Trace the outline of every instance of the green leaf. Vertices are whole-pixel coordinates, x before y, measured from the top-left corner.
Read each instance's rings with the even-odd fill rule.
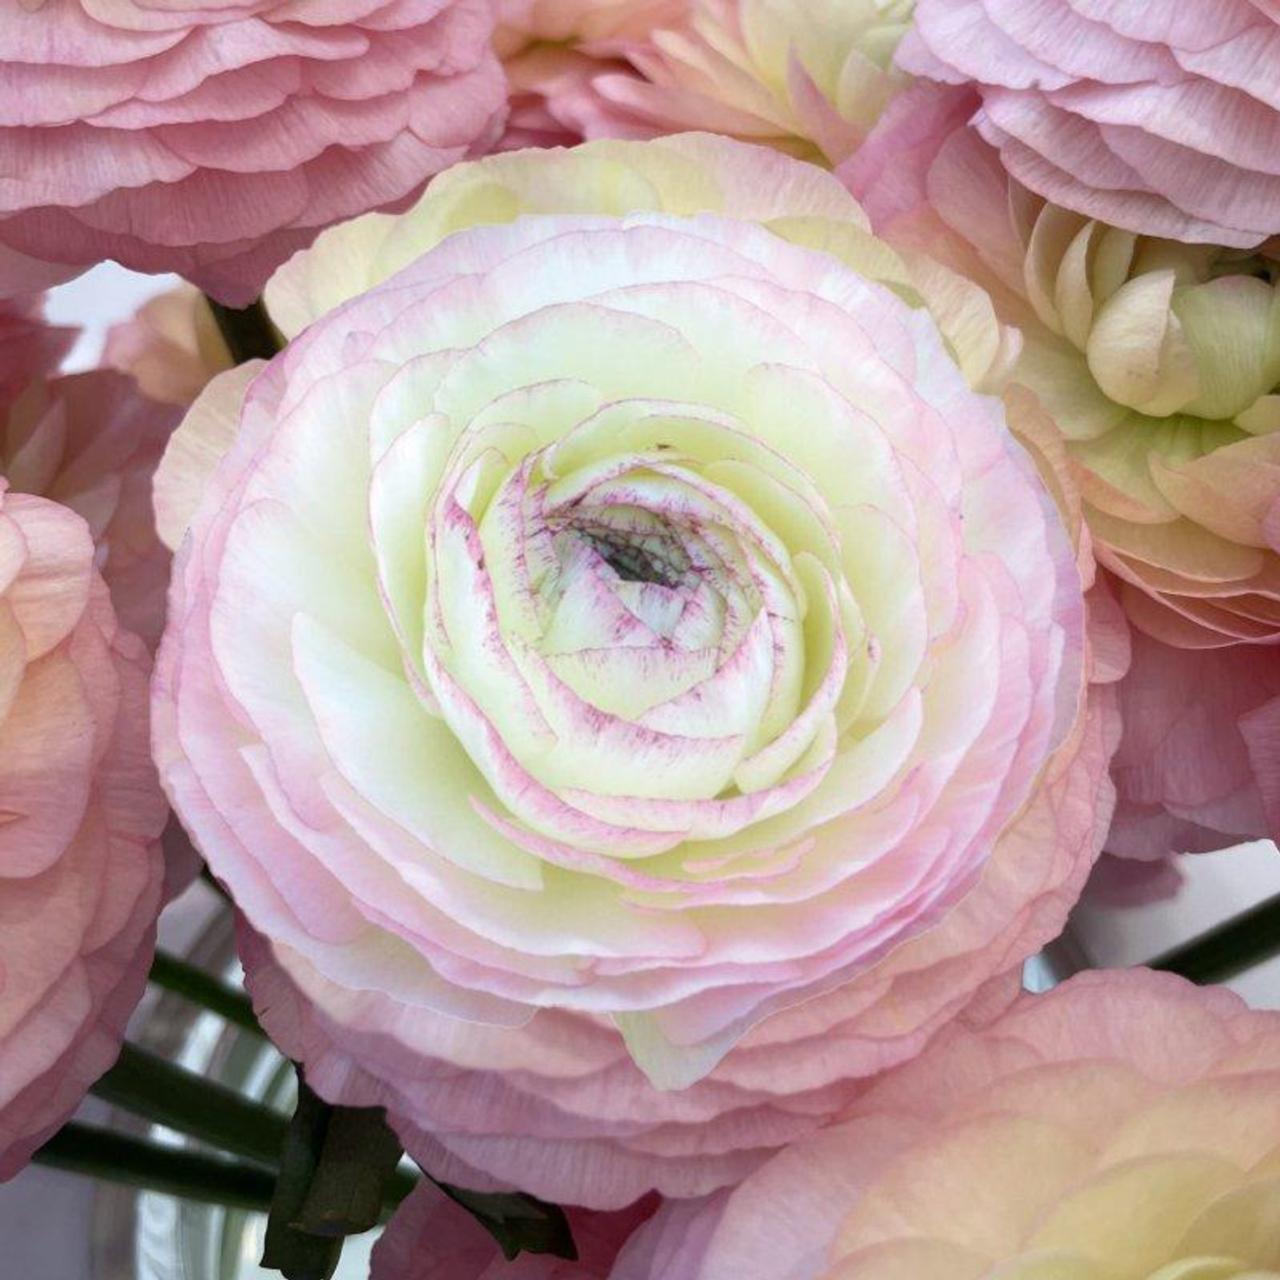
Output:
[[[437,1182],[439,1189],[474,1217],[496,1240],[508,1261],[513,1260],[522,1252],[546,1254],[576,1262],[578,1254],[567,1217],[560,1207],[520,1193],[480,1193]]]
[[[280,1151],[280,1169],[270,1211],[261,1265],[264,1269],[280,1271],[287,1280],[330,1280],[340,1259],[344,1240],[342,1236],[321,1237],[301,1229],[295,1224],[305,1204],[319,1164],[333,1109],[317,1097],[298,1074],[298,1100]]]

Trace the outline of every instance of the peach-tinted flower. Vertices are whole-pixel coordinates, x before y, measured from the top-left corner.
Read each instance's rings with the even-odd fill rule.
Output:
[[[652,1197],[620,1212],[600,1213],[569,1208],[567,1216],[578,1254],[576,1262],[545,1255],[522,1254],[514,1263],[507,1263],[492,1236],[475,1219],[431,1183],[424,1180],[396,1212],[373,1252],[370,1280],[607,1280],[620,1249],[638,1226],[655,1210]]]
[[[178,417],[177,410],[144,397],[131,378],[109,369],[79,374],[34,378],[9,405],[0,403],[0,469],[13,491],[42,495],[70,507],[87,521],[98,548],[97,563],[111,590],[113,603],[122,624],[155,646],[163,626],[170,554],[157,536],[152,504],[152,477]]]
[[[851,154],[907,78],[893,68],[893,54],[909,23],[913,0],[691,0],[686,19],[657,29],[624,47],[629,67],[561,85],[550,95],[563,117],[576,121],[588,137],[651,137],[695,128],[773,146],[799,157],[838,164]]]
[[[690,0],[500,0],[495,45],[502,57],[509,83],[510,115],[501,148],[566,145],[581,141],[584,135],[575,104],[591,95],[591,80],[604,72],[628,70],[622,54],[632,43],[645,40],[654,29],[681,22]]]
[[[411,197],[430,176],[490,143],[501,123],[505,93],[501,71],[489,45],[494,20],[490,0],[212,0],[199,6],[142,0],[38,0],[5,7],[0,45],[0,292],[28,292],[108,257],[142,271],[177,271],[232,306],[249,303],[274,268],[331,222]]]
[[[999,150],[1004,165],[1021,183],[1054,204],[1142,235],[1252,249],[1280,231],[1280,98],[1274,66],[1280,51],[1280,11],[1272,0],[1215,0],[1211,3],[1127,3],[1123,0],[919,0],[914,29],[901,48],[899,60],[906,69],[945,83],[977,85],[982,96],[976,126]]]
[[[146,302],[134,316],[109,330],[102,362],[133,377],[144,395],[157,401],[187,408],[215,375],[231,367],[233,361],[207,301],[194,286],[181,285]]]
[[[93,565],[94,543],[82,518],[46,499],[9,492],[0,476],[0,1178],[12,1176],[75,1108],[88,1087],[113,1062],[127,1017],[141,993],[149,964],[163,873],[158,837],[167,812],[149,759],[147,723],[148,658],[142,642],[119,628],[102,580]]]
[[[947,1030],[919,1059],[877,1080],[838,1124],[786,1150],[735,1190],[700,1205],[668,1204],[632,1239],[612,1280],[1043,1280],[1268,1280],[1280,1271],[1280,1132],[1280,1015],[1252,1012],[1225,989],[1199,989],[1170,976],[1132,971],[1087,973],[1045,996],[1025,997],[988,1027]]]
[[[1047,203],[1005,173],[998,155],[967,122],[977,101],[971,91],[924,86],[902,95],[843,174],[865,203],[878,231],[897,246],[930,253],[987,288],[1003,321],[1019,326],[1025,342],[1015,378],[1033,389],[1053,418],[1078,469],[1097,556],[1122,582],[1124,608],[1136,626],[1165,643],[1193,649],[1280,641],[1280,323],[1280,263],[1266,254],[1141,236]]]
[[[959,1007],[1008,995],[1020,960],[1057,931],[1094,857],[1110,808],[1105,766],[1116,739],[1106,645],[1093,651],[1090,715],[1083,717],[1081,572],[1051,496],[1007,433],[999,403],[968,390],[928,317],[839,260],[913,290],[907,267],[865,233],[858,209],[822,170],[723,139],[686,138],[497,157],[445,178],[412,213],[338,228],[272,282],[267,305],[286,334],[311,326],[264,370],[215,378],[174,441],[198,441],[210,413],[234,444],[215,472],[182,553],[157,686],[157,744],[175,805],[250,920],[244,954],[265,1024],[326,1097],[388,1104],[416,1156],[517,1181],[552,1200],[617,1208],[651,1187],[691,1195],[734,1180],[788,1137],[820,1123],[859,1077],[912,1053]],[[793,669],[792,618],[807,632],[799,699],[775,703],[776,678],[718,658],[690,666],[691,644],[743,653],[741,623],[771,615],[774,672]],[[955,332],[963,362],[984,373],[1002,341],[973,306]],[[813,556],[802,620],[790,578]],[[993,587],[957,609],[970,573]],[[664,1086],[703,1082],[682,1094],[655,1091],[635,1062]],[[977,653],[976,622],[994,626]]]

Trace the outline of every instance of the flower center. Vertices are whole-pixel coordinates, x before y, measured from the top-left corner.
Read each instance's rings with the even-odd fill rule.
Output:
[[[566,522],[567,532],[591,549],[624,582],[655,584],[672,590],[681,586],[690,567],[689,557],[678,539],[665,532],[639,537],[593,523],[581,523],[571,520]]]

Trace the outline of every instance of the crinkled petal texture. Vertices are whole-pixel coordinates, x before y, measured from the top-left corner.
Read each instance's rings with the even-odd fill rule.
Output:
[[[270,272],[327,224],[411,197],[429,177],[469,154],[486,149],[501,128],[506,86],[489,43],[494,21],[490,0],[271,0],[155,5],[126,0],[44,0],[8,7],[0,43],[0,292],[25,292],[109,257],[141,271],[177,271],[232,306],[255,298]]]
[[[865,204],[877,231],[903,253],[928,253],[988,289],[1000,321],[1021,327],[1024,343],[1011,377],[1036,391],[1078,475],[1097,559],[1115,575],[1125,612],[1143,638],[1134,673],[1114,852],[1146,860],[1276,833],[1273,673],[1280,626],[1280,268],[1270,256],[1138,235],[1042,201],[1004,172],[998,155],[968,123],[978,99],[971,89],[924,85],[903,94],[841,176]],[[1108,893],[1131,898],[1174,886],[1167,868],[1111,868]],[[1175,681],[1161,693],[1156,672]]]
[[[151,765],[147,737],[148,654],[140,641],[119,628],[102,580],[93,566],[94,543],[82,518],[46,499],[6,492],[0,479],[0,1178],[10,1177],[73,1111],[92,1082],[111,1064],[149,968],[163,872],[159,836],[167,811]]]
[[[1174,648],[1135,632],[1130,669],[1119,690],[1125,732],[1113,763],[1119,799],[1108,850],[1126,857],[1150,861],[1174,853],[1220,849],[1226,836],[1246,840],[1276,829],[1267,813],[1267,781],[1274,771],[1273,732],[1269,728],[1280,710],[1280,660],[1272,648],[1241,645],[1203,652]]]
[[[502,57],[510,89],[508,125],[498,149],[514,150],[522,147],[568,145],[582,141],[586,132],[579,103],[594,103],[592,83],[597,76],[630,70],[623,54],[633,43],[645,41],[656,30],[681,23],[689,8],[689,0],[501,0],[495,45]]]
[[[918,0],[914,30],[901,47],[898,60],[907,70],[945,83],[978,85],[982,100],[977,127],[998,148],[1004,165],[1021,183],[1057,204],[1127,230],[1179,240],[1249,248],[1280,232],[1280,88],[1273,69],[1280,54],[1280,10],[1269,0],[1224,0],[1190,5],[1171,0],[1140,4],[1114,0]]]
[[[561,77],[548,83],[545,93],[551,112],[589,137],[652,137],[691,129],[706,130],[772,146],[799,157],[835,165],[848,157],[907,78],[893,66],[894,53],[908,26],[913,0],[690,0],[683,15],[611,47],[626,58],[616,69],[599,68],[593,76]]]
[[[33,379],[8,407],[0,406],[0,471],[15,492],[38,494],[68,506],[86,520],[98,548],[98,565],[111,591],[113,604],[122,624],[155,647],[163,628],[171,553],[157,536],[152,500],[152,479],[178,417],[177,410],[143,396],[132,379],[115,371],[99,370],[89,373]]]
[[[1280,291],[1280,265],[1271,257],[1141,236],[1044,202],[1006,174],[998,155],[967,122],[977,99],[971,91],[921,85],[898,100],[842,175],[871,215],[875,229],[899,249],[929,253],[988,289],[1001,319],[1022,329],[1025,344],[1013,376],[1033,389],[1049,411],[1080,474],[1088,521],[1099,560],[1121,580],[1125,609],[1137,627],[1167,644],[1200,649],[1280,640]]]
[[[620,1212],[602,1213],[569,1208],[567,1214],[578,1256],[574,1262],[545,1255],[523,1254],[514,1262],[506,1261],[493,1237],[466,1211],[425,1180],[397,1210],[373,1251],[370,1280],[608,1280],[614,1261],[631,1235],[655,1210],[655,1198],[649,1197]]]
[[[836,1125],[786,1150],[735,1190],[698,1205],[668,1204],[636,1235],[612,1274],[618,1280],[1022,1280],[1267,1280],[1280,1273],[1280,1120],[1273,1102],[1280,1079],[1280,1017],[1251,1011],[1224,989],[1196,989],[1180,979],[1139,970],[1085,974],[1045,996],[1025,997],[987,1027],[948,1029],[919,1059],[879,1079]]]
[[[916,937],[933,965],[964,949],[975,967],[930,991],[913,1026],[884,1026],[891,1053],[1020,957],[991,954],[989,929],[942,938],[933,925],[992,910],[1015,937],[1093,851],[1094,811],[1074,808],[1106,760],[1105,728],[1082,718],[1085,613],[1075,554],[1051,496],[1007,429],[1000,403],[969,390],[929,316],[838,262],[742,220],[640,213],[623,217],[549,215],[457,232],[392,279],[317,321],[248,385],[233,447],[216,472],[180,555],[156,689],[156,744],[169,791],[183,819],[288,978],[317,1002],[295,1019],[263,959],[258,1001],[282,1042],[307,1018],[403,1096],[410,1125],[444,1095],[417,1091],[435,1055],[490,1046],[471,1066],[499,1067],[550,1036],[583,1042],[533,1060],[549,1091],[600,1070],[611,1086],[585,1108],[636,1107],[661,1142],[657,1113],[720,1112],[739,1086],[709,1085],[710,1106],[657,1095],[627,1058],[667,1088],[704,1078],[755,1023],[832,992],[826,1030],[885,994],[882,976],[855,993],[847,985]],[[621,1206],[653,1183],[653,1162],[622,1150],[615,1178],[592,1179],[592,1155],[538,1098],[527,1125],[567,1145],[557,1200]],[[1036,852],[1014,868],[1007,903],[973,894],[998,845],[1022,832]],[[823,1039],[800,1009],[764,1024],[763,1059],[789,1059],[794,1038]],[[787,1086],[820,1090],[843,1071],[831,1040]],[[735,1158],[702,1147],[684,1176],[724,1180]],[[320,1047],[305,1056],[314,1086],[337,1096],[351,1072],[327,1071]],[[768,1097],[768,1067],[743,1063],[743,1089]],[[454,1128],[487,1123],[458,1106]],[[787,1121],[764,1115],[759,1142]]]
[[[714,134],[688,132],[645,141],[601,140],[564,150],[516,152],[458,165],[439,177],[416,204],[399,215],[369,214],[323,232],[311,249],[298,254],[276,272],[264,295],[273,322],[290,339],[331,309],[382,282],[462,227],[509,222],[524,214],[622,214],[647,210],[682,216],[714,212],[762,224],[786,240],[833,254],[853,270],[886,285],[912,303],[927,305],[970,385],[983,391],[1001,391],[1019,351],[1018,333],[998,321],[990,297],[965,277],[920,254],[899,254],[871,234],[868,216],[833,175],[775,152]],[[214,387],[214,400],[229,401],[231,396]]]

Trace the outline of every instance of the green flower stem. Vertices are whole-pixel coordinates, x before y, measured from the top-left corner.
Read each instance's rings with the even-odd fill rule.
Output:
[[[157,986],[181,996],[218,1015],[227,1021],[258,1035],[263,1034],[254,1014],[251,1001],[245,993],[182,960],[162,951],[157,951],[150,971],[149,980]]]
[[[254,1160],[272,1169],[277,1168],[288,1120],[278,1112],[135,1046],[125,1044],[115,1066],[94,1085],[91,1092],[109,1103],[219,1149]]]
[[[235,364],[241,364],[253,359],[269,359],[282,349],[283,342],[260,299],[242,309],[229,308],[210,298],[206,298],[220,333]]]
[[[115,1183],[197,1201],[248,1210],[265,1212],[269,1208],[275,1180],[270,1172],[254,1166],[168,1147],[75,1122],[66,1125],[33,1157],[35,1163]]]
[[[1223,982],[1264,961],[1280,955],[1280,894],[1150,962],[1150,968],[1178,974],[1201,985]]]

